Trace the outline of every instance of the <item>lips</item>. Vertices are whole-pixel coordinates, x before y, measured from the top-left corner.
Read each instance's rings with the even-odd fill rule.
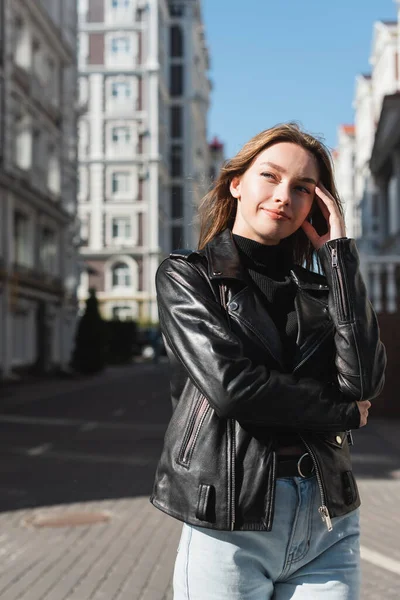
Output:
[[[277,211],[270,209],[263,209],[270,217],[271,218],[275,220],[290,220],[291,218],[285,213],[281,211]]]

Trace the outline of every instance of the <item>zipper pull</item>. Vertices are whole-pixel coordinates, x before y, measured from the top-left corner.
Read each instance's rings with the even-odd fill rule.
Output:
[[[338,267],[338,261],[337,250],[338,249],[334,248],[332,250],[332,265],[335,269],[336,268]]]
[[[323,522],[326,524],[328,531],[332,531],[333,527],[331,519],[327,507],[324,505],[318,509]]]

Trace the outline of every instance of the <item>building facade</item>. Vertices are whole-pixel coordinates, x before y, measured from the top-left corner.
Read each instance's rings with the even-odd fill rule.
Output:
[[[400,78],[399,65],[400,19],[395,22],[375,22],[370,62],[371,74],[357,76],[354,104],[355,114],[355,125],[352,143],[343,133],[343,128],[339,130],[339,143],[338,152],[340,168],[337,172],[340,190],[344,197],[353,172],[353,200],[349,199],[350,210],[356,217],[356,226],[352,231],[360,249],[361,263],[370,298],[378,315],[383,339],[388,351],[387,381],[382,398],[374,412],[400,416],[400,411],[397,399],[398,383],[397,365],[400,360],[400,165]]]
[[[172,2],[165,0],[79,0],[79,90],[81,113],[79,124],[79,211],[81,223],[81,254],[83,269],[79,294],[81,302],[87,297],[89,289],[96,288],[103,317],[155,322],[158,318],[154,281],[159,261],[174,248],[195,245],[196,227],[194,222],[195,208],[207,187],[208,153],[206,122],[209,102],[210,84],[207,76],[208,64],[199,0]]]
[[[75,0],[1,0],[1,41],[0,110],[1,114],[0,199],[0,317],[2,325],[0,335],[1,375],[7,378],[19,370],[32,369],[42,372],[55,368],[64,368],[68,365],[72,347],[77,303],[76,294],[78,279],[76,244],[77,240],[76,199],[76,54],[77,24]]]

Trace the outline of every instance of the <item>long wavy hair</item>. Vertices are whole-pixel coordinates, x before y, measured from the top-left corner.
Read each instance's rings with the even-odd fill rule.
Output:
[[[244,174],[259,154],[267,148],[275,144],[283,142],[294,143],[308,151],[315,157],[318,167],[320,180],[333,197],[341,214],[343,215],[342,204],[335,184],[331,154],[322,141],[304,131],[295,123],[285,123],[273,127],[261,132],[248,141],[237,154],[223,165],[217,178],[213,184],[212,188],[203,199],[199,208],[200,232],[198,248],[201,249],[220,232],[227,228],[233,228],[236,215],[237,201],[230,193],[230,184],[233,178]],[[303,265],[309,268],[313,265],[316,257],[315,249],[301,228],[281,242],[291,251],[294,264]],[[316,201],[309,219],[319,235],[324,235],[327,231],[327,223]]]

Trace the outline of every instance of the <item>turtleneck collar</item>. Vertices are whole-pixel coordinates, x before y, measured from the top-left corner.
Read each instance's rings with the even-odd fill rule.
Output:
[[[233,234],[233,239],[238,249],[243,262],[247,268],[251,268],[257,270],[274,279],[279,280],[285,279],[289,272],[292,265],[292,261],[287,249],[283,244],[271,245],[265,245],[251,239],[235,234]]]

